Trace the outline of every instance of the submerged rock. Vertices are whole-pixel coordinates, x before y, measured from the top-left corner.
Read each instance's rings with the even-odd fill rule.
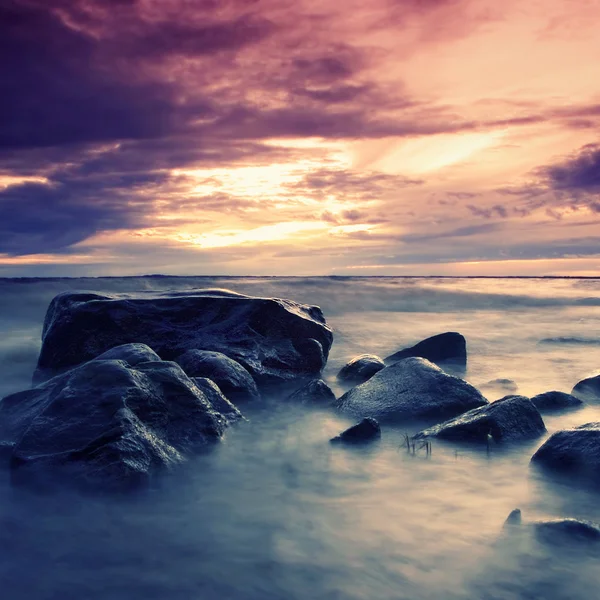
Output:
[[[542,412],[549,412],[577,408],[583,406],[582,400],[570,394],[558,391],[551,391],[539,394],[531,398],[532,403]]]
[[[204,377],[214,381],[226,397],[234,403],[259,400],[260,396],[256,383],[248,371],[236,361],[222,353],[195,349],[187,351],[175,359],[189,377]]]
[[[287,399],[289,401],[304,404],[327,405],[333,404],[336,400],[335,394],[333,392],[326,382],[321,379],[314,379],[291,394]]]
[[[523,523],[522,518],[522,514],[520,509],[514,509],[509,515],[505,522],[505,527],[509,530],[522,527],[533,532],[537,539],[545,543],[562,545],[574,543],[577,544],[600,543],[600,525],[591,521],[569,518],[531,521]]]
[[[530,460],[534,463],[546,468],[571,475],[582,475],[592,477],[595,483],[600,479],[600,423],[595,422],[586,424],[573,428],[559,431],[550,436],[542,446],[536,452]]]
[[[192,380],[208,400],[214,410],[224,416],[230,424],[245,418],[239,410],[222,392],[218,385],[213,381],[207,378],[193,377]]]
[[[338,373],[337,378],[341,381],[351,383],[361,383],[367,380],[386,366],[384,362],[379,356],[368,354],[363,354],[354,358],[345,365]]]
[[[158,361],[138,363],[134,368],[119,360],[93,360],[54,378],[34,388],[8,396],[0,402],[0,439],[3,444],[14,444],[9,461],[15,481],[47,482],[64,478],[84,487],[107,489],[131,488],[148,481],[156,471],[180,463],[190,454],[220,439],[227,424],[226,418],[214,409],[206,397],[176,363]]]
[[[427,437],[436,437],[449,440],[471,442],[487,442],[490,435],[494,442],[498,443],[502,442],[528,440],[542,435],[546,430],[543,420],[539,412],[530,399],[523,396],[508,396],[487,405],[469,411],[455,418],[420,432],[414,437],[417,439]]]
[[[235,360],[248,370],[258,384],[281,383],[318,374],[325,365],[332,342],[332,335],[319,308],[281,299],[251,297],[221,290],[201,290],[188,293],[171,293],[159,295],[107,295],[69,292],[58,295],[51,302],[45,319],[35,381],[41,381],[91,359],[116,346],[133,342],[145,344],[154,350],[162,359],[171,360],[192,349],[220,352]]]
[[[505,393],[511,393],[513,394],[517,392],[518,386],[515,381],[505,378],[499,378],[492,380],[478,386],[481,390],[487,391]]]
[[[381,436],[381,432],[379,424],[375,419],[366,416],[362,421],[346,430],[337,436],[331,439],[330,442],[335,443],[363,443],[377,439]]]
[[[407,358],[383,369],[367,381],[350,390],[339,399],[337,404],[340,410],[356,417],[373,417],[379,420],[441,420],[461,414],[471,409],[486,405],[487,401],[476,388],[460,378],[447,374],[434,364],[422,358]]]
[[[588,402],[600,401],[600,375],[584,379],[577,383],[574,387],[571,393],[574,396]]]

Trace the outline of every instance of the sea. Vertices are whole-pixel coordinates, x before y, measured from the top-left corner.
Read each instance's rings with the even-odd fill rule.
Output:
[[[119,495],[83,493],[63,488],[41,491],[12,487],[6,467],[0,467],[0,597],[5,600],[590,600],[600,597],[600,557],[597,549],[551,544],[502,528],[507,515],[520,507],[524,521],[571,517],[600,522],[600,492],[568,478],[556,479],[530,465],[530,457],[546,438],[507,447],[464,447],[433,440],[431,452],[407,450],[403,437],[415,432],[407,426],[382,426],[382,440],[366,447],[350,448],[329,444],[329,440],[353,422],[332,410],[295,405],[273,396],[258,405],[242,407],[248,421],[231,427],[222,443],[139,492]],[[30,387],[46,309],[54,295],[71,289],[122,293],[223,288],[254,296],[286,298],[320,306],[335,337],[324,377],[338,395],[344,391],[336,381],[336,373],[350,359],[363,352],[385,356],[439,332],[458,331],[467,338],[468,356],[466,379],[477,387],[497,378],[512,379],[525,396],[552,390],[569,391],[582,378],[600,373],[600,278],[212,277],[154,276],[116,278],[0,279],[0,397]],[[544,418],[548,433],[600,419],[600,404]],[[482,387],[489,400],[498,399],[504,392]]]

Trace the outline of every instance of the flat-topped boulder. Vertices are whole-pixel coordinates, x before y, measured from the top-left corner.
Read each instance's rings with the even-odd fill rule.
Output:
[[[477,389],[462,379],[448,374],[432,363],[422,358],[407,358],[381,370],[367,381],[351,389],[338,400],[337,405],[341,411],[359,418],[372,417],[380,421],[391,421],[418,420],[438,422],[481,406],[487,405],[487,401]]]
[[[532,403],[542,412],[552,412],[579,408],[583,406],[583,401],[580,399],[568,393],[557,391],[549,391],[536,395],[531,398]]]
[[[435,437],[454,441],[487,443],[490,439],[497,443],[527,440],[536,438],[543,434],[546,430],[543,420],[538,410],[528,397],[520,396],[507,396],[501,399],[484,406],[473,409],[457,417],[418,433],[415,438]]]
[[[575,385],[571,393],[574,396],[588,402],[600,402],[600,375],[587,378],[580,381]]]
[[[384,361],[378,356],[370,354],[362,354],[349,361],[339,372],[337,377],[341,382],[358,384],[366,381],[376,373],[385,367]]]
[[[389,356],[384,359],[386,364],[391,364],[403,359],[411,357],[419,357],[424,358],[440,366],[451,366],[459,370],[465,370],[467,362],[467,356],[466,341],[463,335],[457,332],[446,332],[425,339],[411,347],[403,349]]]
[[[256,383],[248,371],[236,361],[220,352],[194,349],[187,351],[175,359],[189,377],[205,377],[215,382],[226,397],[234,403],[260,400],[260,395]]]
[[[227,424],[226,418],[216,410],[201,390],[176,363],[159,361],[140,362],[134,368],[120,360],[93,360],[54,378],[32,389],[7,396],[0,403],[0,439],[3,446],[12,447],[9,460],[14,480],[45,484],[64,479],[80,486],[104,490],[132,488],[148,481],[157,471],[174,466],[194,453],[221,439]]]
[[[286,382],[297,378],[317,375],[325,365],[333,338],[320,309],[288,300],[251,297],[222,290],[199,290],[183,293],[116,295],[69,292],[58,295],[50,304],[45,319],[35,381],[43,381],[54,375],[94,358],[116,346],[132,343],[146,344],[164,360],[172,360],[192,349],[220,352],[241,364],[259,385]]]
[[[593,422],[576,427],[559,431],[550,436],[531,458],[532,463],[560,473],[590,477],[594,483],[600,482],[600,422]]]

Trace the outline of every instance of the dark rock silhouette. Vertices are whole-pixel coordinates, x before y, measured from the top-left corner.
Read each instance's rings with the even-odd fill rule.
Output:
[[[379,356],[368,354],[363,354],[354,358],[345,365],[338,373],[337,377],[341,382],[356,383],[361,383],[367,380],[386,366],[384,362]]]
[[[425,430],[418,433],[414,438],[436,437],[453,441],[476,442],[487,443],[490,439],[497,443],[532,439],[543,434],[546,430],[543,420],[539,412],[530,399],[523,396],[508,396],[487,405],[473,409],[455,418]]]
[[[467,359],[466,339],[460,333],[454,332],[446,332],[428,338],[411,347],[399,351],[389,356],[384,359],[386,364],[390,364],[409,357],[419,357],[424,358],[440,366],[450,366],[463,372],[466,367]]]
[[[288,396],[287,401],[304,404],[329,405],[335,403],[336,399],[335,395],[326,382],[321,379],[315,379],[310,381]]]
[[[156,471],[178,464],[191,454],[219,440],[228,424],[225,417],[216,411],[206,397],[176,363],[159,361],[138,363],[134,368],[120,360],[94,360],[77,367],[34,388],[8,396],[0,402],[0,439],[5,444],[14,444],[10,458],[13,480],[45,483],[64,478],[82,487],[106,489],[128,489],[147,482]]]
[[[583,404],[582,400],[570,394],[558,391],[551,391],[539,394],[531,398],[532,403],[542,412],[550,412],[578,408],[584,405]]]
[[[476,388],[460,378],[447,374],[434,364],[422,358],[407,358],[383,369],[367,381],[351,389],[338,400],[337,405],[340,410],[359,418],[369,416],[382,421],[423,420],[440,421],[463,413],[474,408],[486,405],[487,401]]]
[[[193,349],[187,351],[175,359],[189,377],[205,377],[215,382],[223,394],[234,403],[260,400],[260,395],[256,383],[248,371],[236,361],[219,352],[200,350]]]
[[[600,543],[600,525],[594,522],[572,518],[552,519],[523,522],[521,509],[514,509],[509,515],[505,522],[505,529],[510,530],[522,529],[531,531],[539,541],[547,544],[558,545],[582,544],[586,545],[590,543],[596,544]]]
[[[375,419],[366,416],[362,421],[346,430],[337,436],[331,439],[330,442],[335,443],[365,443],[377,439],[381,436],[381,432],[379,424]]]
[[[142,343],[148,345],[164,360],[171,360],[192,349],[218,351],[235,360],[248,370],[259,385],[285,382],[318,374],[325,365],[332,341],[332,335],[319,308],[279,299],[250,297],[222,290],[200,290],[195,292],[128,296],[68,292],[59,295],[52,300],[46,315],[35,381],[41,381],[100,355],[113,347],[128,343]]]
[[[559,473],[567,473],[571,476],[590,476],[595,483],[600,477],[600,423],[592,422],[570,429],[561,430],[551,435],[532,457],[531,462]]]
[[[588,402],[600,401],[600,375],[588,378],[582,380],[575,385],[571,393],[574,396]]]

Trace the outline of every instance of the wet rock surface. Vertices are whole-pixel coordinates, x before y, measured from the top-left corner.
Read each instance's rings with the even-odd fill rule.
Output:
[[[471,410],[453,419],[419,432],[414,438],[438,437],[442,439],[465,442],[477,442],[486,443],[490,438],[496,443],[527,440],[536,438],[543,434],[546,430],[543,420],[539,412],[530,399],[523,396],[508,396],[487,405]]]
[[[43,342],[34,381],[40,382],[67,369],[97,357],[113,347],[129,343],[147,344],[164,360],[172,360],[189,350],[196,349],[220,352],[235,360],[248,370],[259,385],[287,382],[296,378],[318,374],[325,365],[332,342],[332,335],[319,308],[281,299],[251,297],[222,290],[201,290],[188,293],[115,295],[69,292],[58,295],[52,300],[46,315],[42,337]]]
[[[345,365],[339,372],[337,376],[338,380],[342,382],[358,384],[366,381],[379,371],[385,367],[384,361],[379,356],[368,354],[363,354],[354,358]]]
[[[542,412],[551,412],[579,408],[583,406],[582,400],[570,394],[558,391],[551,391],[539,394],[531,398],[532,403]]]
[[[107,490],[128,489],[148,482],[157,471],[174,466],[191,454],[207,447],[221,438],[227,425],[227,419],[215,410],[207,398],[176,363],[159,361],[140,362],[134,368],[120,360],[93,360],[32,389],[7,396],[0,403],[0,439],[3,445],[12,445],[10,465],[14,482],[47,483],[63,479],[80,487]]]
[[[248,371],[236,361],[219,352],[196,350],[189,350],[175,359],[189,377],[203,377],[214,381],[225,396],[234,403],[260,400],[260,395],[256,383]]]
[[[349,428],[330,440],[333,443],[340,443],[355,444],[368,442],[380,438],[381,434],[380,426],[376,420],[367,416],[359,423]]]
[[[222,392],[218,385],[213,381],[207,378],[193,377],[192,380],[208,400],[214,410],[224,416],[230,424],[244,419],[241,412]]]
[[[592,422],[574,428],[561,430],[551,435],[532,457],[532,463],[553,471],[571,476],[582,476],[590,479],[595,485],[600,479],[600,422]]]
[[[335,395],[326,382],[321,379],[314,379],[301,387],[297,390],[287,397],[287,401],[303,404],[310,404],[327,406],[335,403],[336,399]]]
[[[450,366],[460,371],[464,371],[467,363],[467,355],[466,340],[463,335],[457,332],[447,332],[424,339],[412,347],[403,349],[389,356],[384,359],[386,364],[391,364],[403,359],[411,357],[420,357],[440,366]]]
[[[586,402],[600,402],[600,375],[591,377],[582,380],[575,385],[571,393],[574,396]]]
[[[407,358],[381,370],[368,380],[345,393],[337,402],[338,408],[343,412],[360,418],[369,416],[381,421],[425,420],[437,422],[463,413],[474,408],[486,405],[487,401],[476,388],[460,378],[447,374],[434,364],[422,358]]]

